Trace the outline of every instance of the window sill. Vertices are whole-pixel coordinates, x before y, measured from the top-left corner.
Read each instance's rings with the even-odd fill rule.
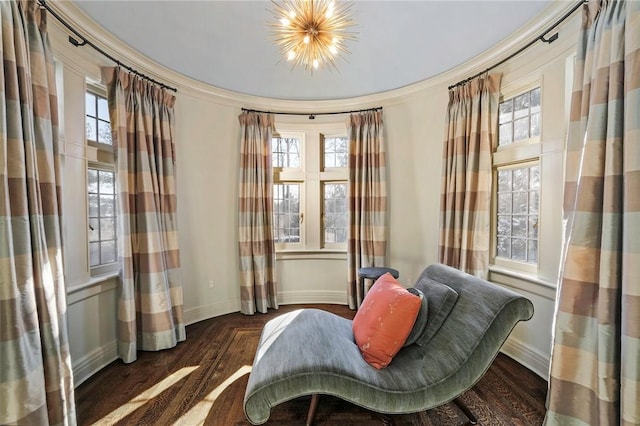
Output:
[[[70,305],[79,302],[95,295],[115,289],[117,284],[118,271],[107,273],[91,277],[86,283],[75,286],[71,288],[67,289],[67,304]]]
[[[337,260],[346,260],[347,254],[345,250],[333,250],[331,249],[317,250],[293,249],[291,250],[280,250],[276,252],[276,260],[284,260],[307,259]]]
[[[554,301],[557,287],[554,283],[541,279],[535,275],[502,267],[501,266],[491,265],[489,268],[490,276],[490,280],[499,284],[505,285],[516,289],[526,291],[547,298]]]

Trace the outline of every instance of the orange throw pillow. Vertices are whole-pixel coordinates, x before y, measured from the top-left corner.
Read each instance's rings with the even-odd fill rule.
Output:
[[[411,293],[396,281],[391,274],[386,273],[377,280],[365,297],[353,320],[352,324],[355,341],[359,348],[365,361],[377,369],[385,368],[402,347],[411,331],[421,307],[422,302],[420,297]]]

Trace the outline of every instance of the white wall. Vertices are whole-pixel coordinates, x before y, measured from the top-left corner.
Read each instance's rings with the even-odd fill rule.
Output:
[[[402,284],[411,285],[426,266],[437,261],[440,186],[445,114],[448,98],[447,86],[496,62],[496,58],[514,50],[540,32],[541,22],[534,23],[492,51],[446,74],[396,91],[356,99],[310,102],[263,99],[229,92],[195,82],[161,67],[127,47],[95,25],[69,2],[52,3],[66,19],[85,34],[92,34],[105,50],[141,71],[178,88],[176,107],[177,137],[178,209],[183,281],[185,320],[189,323],[240,310],[236,227],[237,178],[239,158],[239,115],[241,107],[286,111],[319,112],[383,106],[388,156],[390,207],[389,265],[399,270]],[[84,103],[85,78],[99,80],[99,65],[113,65],[89,47],[77,48],[67,43],[66,34],[51,17],[49,27],[56,58],[59,62],[64,86],[60,96],[64,119],[65,160],[64,164],[65,264],[68,290],[70,341],[77,385],[115,358],[116,280],[90,278],[87,259],[86,226],[86,163],[91,154],[84,145]],[[543,80],[543,132],[562,147],[566,127],[564,123],[565,61],[575,47],[576,17],[560,31],[560,39],[551,45],[539,44],[496,70],[504,73],[503,86],[515,85],[533,75]],[[532,320],[517,327],[504,350],[546,378],[550,347],[557,258],[541,260],[549,273],[534,282],[495,272],[491,278],[530,297],[537,311]],[[346,303],[345,274],[346,262],[341,255],[301,256],[278,256],[278,281],[281,303],[317,302]],[[549,212],[556,223],[548,228],[550,247],[541,248],[540,253],[559,253],[561,223],[557,213]],[[562,150],[552,149],[548,162],[550,167],[561,167]],[[549,14],[551,22],[561,13],[555,3]]]

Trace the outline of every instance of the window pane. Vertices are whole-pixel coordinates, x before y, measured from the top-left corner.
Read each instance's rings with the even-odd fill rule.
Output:
[[[86,117],[86,138],[87,140],[96,141],[97,139],[97,132],[96,125],[97,127],[96,121],[95,119],[90,117]]]
[[[114,194],[114,183],[115,173],[107,171],[99,171],[98,175],[99,177],[99,186],[101,194]]]
[[[95,218],[97,219],[90,219],[89,222],[89,241],[92,242],[96,242],[100,240],[99,225],[99,219]]]
[[[89,248],[90,256],[89,254],[90,265],[91,267],[96,266],[100,264],[100,250],[99,243],[93,243],[93,242],[89,244]]]
[[[510,258],[511,256],[510,242],[510,238],[506,237],[498,237],[497,242],[497,255],[500,257]]]
[[[89,169],[88,172],[88,192],[91,193],[97,193],[98,191],[98,171],[95,169]]]
[[[531,91],[531,114],[539,113],[540,111],[540,94],[541,90],[540,88],[536,88]]]
[[[110,121],[109,116],[108,108],[108,104],[106,99],[101,97],[98,97],[98,118],[102,120],[109,121]]]
[[[513,211],[512,209],[513,214],[526,214],[528,211],[528,198],[529,196],[528,192],[514,192],[513,195]]]
[[[511,170],[502,170],[498,172],[498,191],[501,192],[507,191],[511,191],[512,186],[512,174]]]
[[[98,121],[98,142],[107,144],[112,145],[110,124],[108,122],[102,121]]]
[[[529,137],[529,117],[525,117],[514,121],[514,135],[513,139],[516,141],[526,139]]]
[[[346,217],[346,203],[347,183],[324,183],[324,243],[345,243],[347,232],[346,226],[347,222]]]
[[[519,237],[526,237],[527,233],[527,216],[512,216],[512,235]]]
[[[538,235],[538,218],[535,214],[529,217],[528,233],[528,237],[533,239],[537,239]]]
[[[324,139],[324,164],[325,168],[338,167],[346,167],[348,162],[348,141],[346,137],[333,137]]]
[[[525,261],[527,260],[526,251],[526,246],[527,248],[526,242],[527,240],[523,238],[513,238],[511,241],[512,246],[512,250],[511,257],[514,260]]]
[[[505,124],[501,124],[499,128],[499,145],[504,145],[508,144],[512,142],[512,123],[510,122]]]
[[[503,194],[498,194],[498,214],[500,214],[511,213],[512,201],[511,193],[505,193]]]
[[[300,184],[274,184],[273,188],[274,206],[274,212],[277,212],[274,218],[274,241],[278,243],[300,242],[300,202],[299,198]]]
[[[530,93],[528,92],[514,98],[514,119],[525,117],[529,115]]]
[[[498,221],[497,230],[498,236],[510,236],[511,234],[511,217],[507,215],[508,216],[500,216],[498,217]]]
[[[94,94],[86,92],[88,93],[85,93],[85,114],[89,116],[96,117],[96,99]]]
[[[88,195],[89,217],[90,264],[92,267],[115,262],[117,256],[116,235],[116,214],[114,188],[115,172],[93,169],[88,169]]]
[[[99,209],[100,213],[100,217],[111,217],[115,215],[115,197],[112,195],[100,195],[100,207]]]
[[[110,240],[115,239],[115,218],[100,218],[100,236],[101,240]]]
[[[540,118],[540,114],[532,114],[531,117],[531,121],[530,126],[531,124],[531,129],[530,133],[531,137],[540,135],[540,124],[539,122]]]
[[[501,124],[513,121],[512,120],[513,104],[513,103],[512,99],[508,99],[510,100],[500,103],[499,110],[499,123]]]
[[[530,192],[529,193],[529,213],[538,213],[539,197],[539,192],[537,191],[532,191]]]
[[[539,189],[540,181],[540,170],[539,166],[534,166],[529,169],[530,173],[530,180],[529,182],[531,191],[532,190],[537,190]]]
[[[116,248],[115,241],[106,241],[101,243],[101,264],[112,263],[116,261]]]
[[[279,138],[272,138],[272,157],[273,167],[300,168],[300,140],[296,138]]]
[[[98,208],[99,202],[98,203],[99,197],[97,194],[90,194],[88,198],[89,202],[89,217],[97,217],[99,216],[99,212]]]
[[[513,169],[513,191],[528,191],[528,169],[526,168]]]
[[[537,252],[539,196],[539,165],[497,171],[498,180],[496,231],[496,256],[514,260],[535,263],[537,262]]]
[[[531,263],[537,263],[537,241],[535,240],[529,240],[528,242],[528,246],[527,261]]]

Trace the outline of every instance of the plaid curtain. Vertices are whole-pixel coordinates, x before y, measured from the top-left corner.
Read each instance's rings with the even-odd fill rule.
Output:
[[[118,214],[118,257],[121,265],[117,320],[118,352],[123,361],[128,363],[137,360],[137,350],[155,351],[173,347],[186,338],[183,316],[183,302],[177,224],[175,151],[174,96],[166,91],[119,68],[102,68],[102,76],[107,85],[109,107],[117,169],[116,175]]]
[[[497,127],[501,74],[489,75],[485,74],[461,86],[456,87],[449,91],[449,101],[446,122],[447,128],[443,156],[443,175],[441,191],[439,256],[439,262],[486,279],[488,270],[490,239],[490,212],[492,169],[492,154],[497,144]]]
[[[552,353],[546,424],[640,425],[640,1],[606,1],[590,0],[583,10],[583,23],[578,43],[567,150],[564,206],[567,229],[564,258],[556,308],[554,341]]]
[[[72,372],[67,330],[66,297],[63,270],[61,234],[61,176],[58,131],[58,112],[53,60],[46,27],[46,12],[34,1],[1,1],[0,5],[2,66],[0,70],[0,172],[3,178],[0,187],[0,424],[37,425],[71,425],[76,424]]]
[[[274,124],[273,114],[244,111],[239,117],[241,128],[238,217],[239,223],[239,245],[241,308],[243,314],[252,315],[257,311],[265,314],[268,308],[278,309],[275,269],[275,247],[273,233],[273,186],[271,141]]]
[[[373,110],[350,115],[348,128],[349,134],[349,172],[348,197],[349,229],[347,258],[348,262],[348,304],[352,310],[360,306],[365,295],[358,276],[358,269],[362,267],[384,267],[386,259],[387,213],[386,164],[386,155],[383,138],[383,122],[381,110]]]

